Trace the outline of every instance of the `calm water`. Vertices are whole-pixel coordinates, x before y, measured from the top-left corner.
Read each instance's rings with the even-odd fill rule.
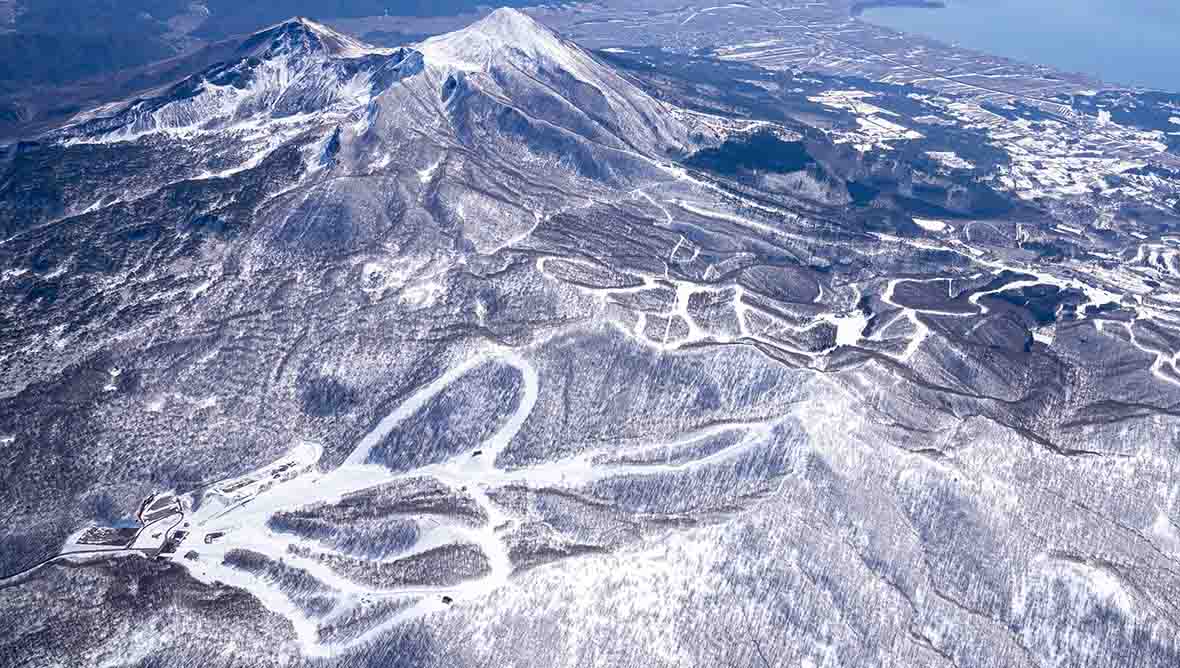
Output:
[[[948,6],[943,9],[895,7],[877,8],[866,11],[862,19],[887,27],[926,35],[942,41],[1022,61],[1048,65],[1061,70],[1085,73],[1109,82],[1180,91],[1180,0],[946,0]]]

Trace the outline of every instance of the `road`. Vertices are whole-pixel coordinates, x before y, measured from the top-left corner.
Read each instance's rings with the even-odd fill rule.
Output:
[[[140,527],[133,538],[120,548],[114,546],[89,549],[78,549],[62,551],[20,571],[0,577],[0,589],[21,583],[28,576],[47,565],[60,559],[84,555],[95,555],[102,554],[116,556],[131,554],[139,554],[153,558],[185,518],[182,505],[177,499],[175,513],[157,519]],[[144,534],[143,533],[168,522],[172,522],[163,533],[158,545],[154,547],[134,547]]]

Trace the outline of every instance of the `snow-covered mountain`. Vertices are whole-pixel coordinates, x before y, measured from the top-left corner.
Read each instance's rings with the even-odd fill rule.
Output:
[[[448,72],[445,96],[457,100],[471,93],[508,101],[518,109],[526,109],[536,118],[610,147],[674,155],[690,149],[686,128],[675,120],[669,105],[657,101],[573,43],[565,40],[521,11],[502,8],[464,29],[427,40],[418,46],[428,63]]]
[[[181,136],[273,122],[307,121],[309,115],[319,115],[319,119],[345,116],[366,104],[400,79],[421,71],[421,55],[406,49],[377,49],[307,19],[290,20],[253,35],[239,47],[236,58],[148,96],[83,114],[58,135],[71,142],[129,141],[151,133],[168,133]]]
[[[307,19],[285,21],[246,40],[234,59],[145,97],[91,111],[50,137],[64,145],[98,144],[110,146],[167,141],[182,159],[145,169],[128,165],[126,178],[71,197],[100,207],[145,196],[162,185],[189,179],[226,177],[257,166],[276,152],[298,146],[302,156],[301,197],[323,197],[340,216],[375,224],[370,209],[419,209],[485,252],[525,235],[539,221],[602,189],[633,188],[674,177],[668,160],[691,152],[699,142],[717,138],[717,128],[699,128],[690,115],[657,100],[577,46],[565,40],[520,11],[502,8],[463,30],[400,49],[374,48]],[[380,181],[361,197],[334,192],[343,185],[311,187],[343,176]],[[280,227],[272,237],[291,239]],[[496,224],[472,220],[490,217]]]
[[[0,665],[415,666],[751,665],[950,666],[1123,665],[1174,668],[1180,661],[1177,499],[1180,381],[1180,258],[1172,213],[1093,198],[1094,223],[1063,218],[984,179],[984,160],[999,160],[974,126],[956,127],[946,100],[898,87],[849,92],[849,80],[756,71],[746,64],[671,53],[591,54],[516,10],[498,10],[465,29],[397,49],[376,48],[304,18],[253,34],[229,60],[151,93],[84,113],[64,128],[0,149],[0,525]],[[1156,166],[1120,172],[1124,188],[1174,178]],[[849,143],[838,130],[854,126],[877,139]],[[787,105],[816,124],[783,118]]]
[[[432,127],[448,140],[473,145],[493,132],[502,137],[525,137],[530,145],[544,148],[548,137],[550,155],[566,154],[574,167],[586,173],[601,173],[605,161],[592,155],[602,149],[647,155],[681,155],[692,148],[688,131],[666,104],[660,103],[574,44],[564,40],[519,10],[499,9],[464,30],[430,39],[415,47],[384,49],[370,46],[303,17],[287,21],[255,34],[240,46],[237,58],[148,96],[82,114],[57,136],[71,142],[125,142],[152,133],[182,135],[275,125],[338,121],[355,124],[355,137],[375,128],[382,137],[398,139],[405,128]],[[450,127],[440,128],[438,122],[445,117]]]

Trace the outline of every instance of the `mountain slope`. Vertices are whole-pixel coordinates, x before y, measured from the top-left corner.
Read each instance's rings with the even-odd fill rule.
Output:
[[[463,30],[429,39],[418,46],[429,62],[463,73],[457,80],[474,79],[491,95],[501,94],[544,120],[607,144],[660,154],[680,154],[691,148],[685,128],[674,121],[669,107],[655,100],[576,45],[563,39],[522,12],[510,9],[501,9]]]
[[[717,130],[690,131],[683,113],[666,107],[573,45],[515,10],[499,10],[466,30],[422,44],[422,50],[373,48],[304,18],[281,23],[243,42],[235,58],[148,96],[89,112],[15,159],[28,162],[49,161],[66,146],[99,145],[123,176],[119,181],[75,176],[66,186],[34,187],[36,199],[8,200],[10,214],[0,218],[0,231],[10,235],[45,221],[144,199],[183,182],[225,178],[260,165],[279,151],[297,150],[302,156],[299,179],[286,185],[285,201],[301,198],[299,206],[336,211],[328,225],[369,230],[359,238],[344,232],[337,253],[371,241],[372,226],[412,210],[437,221],[463,247],[469,243],[484,253],[520,238],[544,219],[605,188],[600,197],[612,197],[615,189],[674,178],[666,160],[693,150],[689,135],[708,140]],[[303,243],[319,247],[317,233],[291,233],[285,221],[256,235],[262,256],[294,250]],[[454,53],[469,46],[484,63],[478,70],[455,60]],[[164,159],[142,162],[137,154],[162,148],[158,142],[171,142]],[[355,188],[382,194],[363,206],[350,195]],[[344,176],[373,182],[336,194]],[[375,219],[368,209],[374,206],[389,213]],[[474,212],[497,222],[472,221]]]
[[[0,612],[13,629],[0,638],[0,656],[19,663],[306,666],[851,665],[1073,665],[1174,667],[1178,660],[1176,508],[1180,325],[1176,242],[1156,217],[1104,226],[1099,233],[1056,229],[1051,213],[932,165],[931,146],[889,135],[905,152],[835,142],[823,128],[796,128],[726,113],[691,113],[671,103],[715,90],[674,69],[624,75],[519,12],[497,11],[467,29],[400,50],[377,49],[300,18],[248,38],[231,59],[137,99],[86,113],[67,127],[5,149],[0,156],[0,516]],[[848,102],[847,82],[800,79],[778,89]],[[939,126],[962,147],[975,130]],[[927,109],[901,88],[902,109]]]
[[[346,115],[366,103],[398,79],[415,73],[421,66],[420,57],[405,49],[376,49],[306,19],[294,19],[256,34],[239,45],[234,58],[144,99],[133,100],[87,114],[60,133],[68,141],[129,141],[147,133],[164,132],[176,133],[214,132],[251,123],[293,119],[301,115],[318,114]]]

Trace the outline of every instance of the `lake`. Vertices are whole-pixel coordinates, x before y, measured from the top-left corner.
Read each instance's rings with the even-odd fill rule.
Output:
[[[876,7],[865,11],[861,20],[903,31],[920,34],[964,47],[1030,63],[1043,64],[1062,70],[1087,74],[1112,83],[1180,91],[1180,0],[948,0],[946,8]]]

